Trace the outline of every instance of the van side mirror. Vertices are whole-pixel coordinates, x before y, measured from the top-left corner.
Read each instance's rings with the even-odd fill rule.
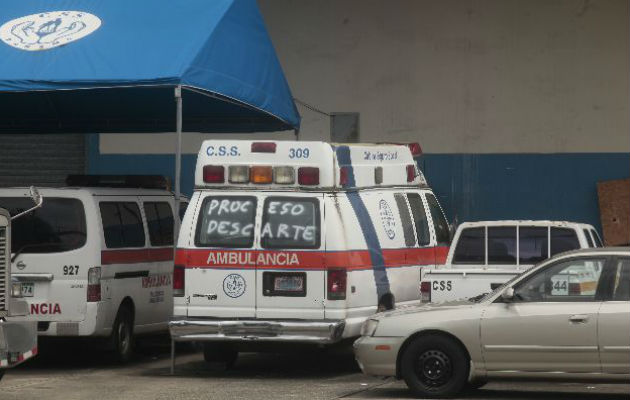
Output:
[[[505,289],[501,295],[502,300],[506,302],[512,302],[514,299],[514,291],[513,287],[507,287],[509,288]]]
[[[35,204],[35,206],[11,217],[11,221],[18,218],[33,211],[38,208],[42,206],[43,202],[43,198],[36,187],[32,186],[31,186],[29,190],[31,199],[32,199]]]

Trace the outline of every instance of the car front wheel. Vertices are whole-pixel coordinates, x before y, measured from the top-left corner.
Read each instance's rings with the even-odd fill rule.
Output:
[[[469,369],[469,362],[465,351],[459,343],[445,336],[435,335],[425,335],[414,339],[403,352],[401,362],[401,373],[406,383],[412,392],[419,397],[442,398],[451,397],[461,392],[466,385]]]

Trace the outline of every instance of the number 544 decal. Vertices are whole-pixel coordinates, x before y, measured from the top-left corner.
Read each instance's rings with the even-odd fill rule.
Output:
[[[63,275],[78,275],[79,271],[79,266],[77,265],[64,265],[63,268]]]

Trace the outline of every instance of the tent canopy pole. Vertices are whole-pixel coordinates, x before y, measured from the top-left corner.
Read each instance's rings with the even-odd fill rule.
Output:
[[[176,114],[176,144],[175,167],[175,214],[179,216],[181,189],[181,163],[182,141],[182,89],[181,85],[175,86]],[[180,224],[179,218],[173,218],[176,222],[175,227],[175,238],[178,235]]]

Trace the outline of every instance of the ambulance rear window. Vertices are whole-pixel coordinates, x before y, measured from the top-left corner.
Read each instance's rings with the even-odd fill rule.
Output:
[[[256,208],[256,198],[247,196],[211,196],[205,198],[202,204],[197,226],[195,241],[197,247],[214,247],[247,248],[253,246],[254,236],[254,228]]]
[[[304,249],[319,248],[320,244],[320,224],[319,203],[317,199],[288,197],[270,197],[265,200],[261,233],[261,244],[263,248],[300,248]]]

